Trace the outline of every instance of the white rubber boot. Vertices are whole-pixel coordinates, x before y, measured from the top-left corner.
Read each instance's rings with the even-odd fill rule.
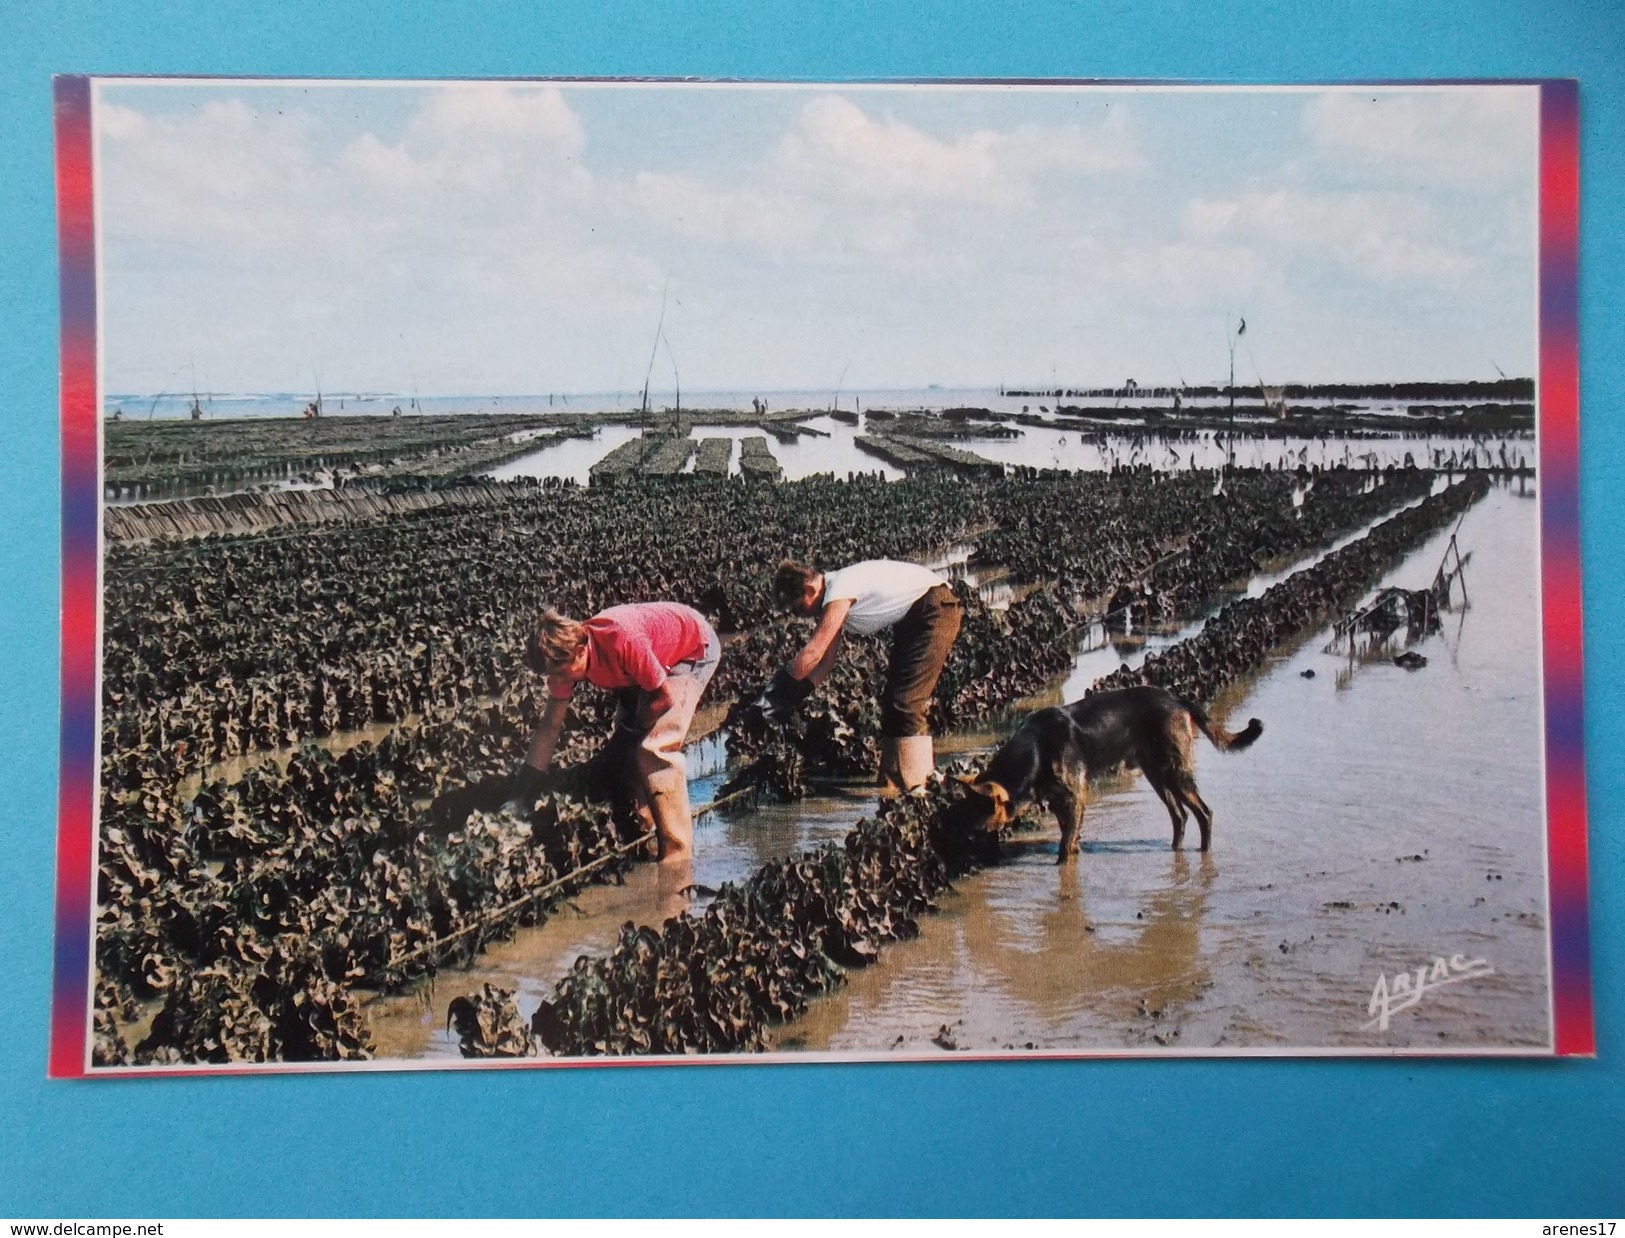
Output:
[[[923,786],[935,768],[933,738],[929,735],[906,737],[892,741],[897,745],[897,758],[898,782],[903,789],[911,791]]]

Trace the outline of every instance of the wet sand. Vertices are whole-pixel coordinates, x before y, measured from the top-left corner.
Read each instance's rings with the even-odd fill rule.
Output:
[[[1266,733],[1250,751],[1225,756],[1198,744],[1198,781],[1217,818],[1213,852],[1170,852],[1168,817],[1137,776],[1097,785],[1084,824],[1084,853],[1075,867],[1057,868],[1052,824],[1018,837],[1009,862],[962,880],[915,940],[886,947],[881,959],[778,1033],[783,1049],[922,1055],[958,1051],[1537,1050],[1550,1043],[1536,583],[1536,503],[1512,484],[1473,507],[1460,527],[1471,607],[1446,616],[1445,631],[1415,646],[1431,661],[1419,672],[1326,651],[1329,633],[1312,634],[1221,700],[1215,714],[1263,718]],[[514,988],[527,1015],[579,954],[606,952],[626,919],[652,923],[688,901],[651,866],[640,866],[621,887],[589,888],[544,924],[485,952],[472,970],[443,972],[432,990],[379,1000],[369,1009],[380,1058],[457,1057],[443,1024],[446,1002],[487,980]],[[874,802],[859,788],[796,805],[707,816],[698,823],[693,881],[712,890],[778,855],[839,838]],[[1368,1008],[1377,979],[1455,956],[1493,970],[1431,990],[1378,1029]],[[1433,578],[1449,532],[1418,549],[1385,581],[1418,588]],[[713,748],[691,765],[693,801],[706,802],[720,781]],[[942,748],[978,747],[974,736]]]
[[[1375,661],[1353,667],[1317,633],[1232,692],[1219,711],[1264,719],[1265,736],[1249,751],[1225,756],[1200,743],[1197,779],[1217,818],[1212,853],[1171,853],[1167,816],[1138,777],[1098,787],[1085,819],[1084,855],[1073,869],[1057,869],[1052,828],[1021,844],[1015,861],[966,879],[914,942],[903,943],[783,1032],[782,1044],[806,1049],[931,1051],[936,1037],[966,1049],[1450,1049],[1539,1048],[1549,1044],[1544,833],[1542,812],[1534,503],[1499,488],[1466,515],[1459,538],[1474,553],[1466,578],[1473,605],[1416,648],[1431,661],[1418,673]],[[1392,1016],[1387,1030],[1366,1026],[1376,979],[1455,955],[1484,960],[1495,974],[1446,985]],[[1416,588],[1432,579],[1447,533],[1432,539],[1387,580]]]

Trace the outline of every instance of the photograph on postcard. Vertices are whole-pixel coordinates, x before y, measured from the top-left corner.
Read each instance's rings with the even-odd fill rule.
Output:
[[[65,585],[63,802],[53,1074],[267,1067],[539,1065],[562,1059],[799,1061],[1260,1054],[1540,1054],[1589,1052],[1583,812],[1577,709],[1575,528],[1572,82],[1263,87],[1058,83],[410,82],[76,78],[57,82],[63,246],[65,582],[82,544],[90,586]]]

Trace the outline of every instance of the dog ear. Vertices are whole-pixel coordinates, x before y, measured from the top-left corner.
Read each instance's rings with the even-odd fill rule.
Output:
[[[989,799],[1002,810],[1008,807],[1011,797],[1004,786],[997,782],[989,781],[983,781],[972,784],[970,789],[977,794]]]
[[[1008,818],[1011,798],[1005,787],[995,781],[976,781],[966,779],[965,784],[968,791],[981,798],[989,801],[994,812],[994,819],[1001,824]]]

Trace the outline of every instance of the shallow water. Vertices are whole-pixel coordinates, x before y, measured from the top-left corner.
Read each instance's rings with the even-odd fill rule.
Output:
[[[550,445],[535,452],[509,461],[482,475],[492,479],[505,481],[525,477],[550,477],[569,478],[580,484],[588,484],[590,468],[615,448],[639,435],[638,427],[623,425],[607,425],[598,428],[592,437],[567,439]]]
[[[1400,437],[1351,439],[1340,437],[1261,437],[1240,429],[1233,442],[1229,435],[1205,430],[1187,438],[1140,434],[1081,435],[1076,430],[1026,425],[1019,439],[954,441],[968,450],[1004,464],[1091,471],[1142,465],[1160,472],[1233,467],[1383,468],[1390,465],[1441,466],[1454,454],[1460,467],[1498,467],[1503,459],[1513,469],[1534,463],[1533,440],[1514,436],[1473,439],[1445,437]],[[1435,450],[1443,453],[1436,463]]]
[[[1500,487],[1467,513],[1459,530],[1471,606],[1446,616],[1445,630],[1415,646],[1430,662],[1416,673],[1327,651],[1330,632],[1312,633],[1218,703],[1214,716],[1264,719],[1265,734],[1251,750],[1227,755],[1197,744],[1197,779],[1217,818],[1213,852],[1170,852],[1168,817],[1138,776],[1097,785],[1084,823],[1084,856],[1064,869],[1054,865],[1058,833],[1046,818],[1012,844],[1010,861],[960,881],[914,941],[896,944],[778,1035],[784,1048],[878,1054],[1029,1049],[1061,1051],[1531,1049],[1549,1044],[1535,501]],[[380,1057],[456,1057],[443,1023],[446,1002],[488,980],[516,989],[527,1016],[579,953],[605,953],[627,919],[653,924],[691,901],[677,886],[739,880],[766,861],[841,836],[874,802],[861,787],[794,805],[700,818],[693,874],[662,880],[654,865],[638,866],[621,887],[591,887],[544,925],[487,951],[470,972],[445,971],[432,991],[381,1000],[370,1008]],[[1438,988],[1378,1029],[1368,1007],[1377,981],[1457,954],[1492,971]],[[1445,530],[1412,555],[1383,582],[1417,588],[1430,582],[1449,537]],[[691,799],[703,804],[719,782],[720,743],[691,753]],[[949,737],[943,752],[990,746],[992,735]]]
[[[1039,394],[1015,395],[990,387],[849,388],[836,382],[823,389],[689,391],[689,407],[749,412],[754,398],[763,397],[771,410],[852,408],[903,411],[974,407],[1008,415],[1052,413],[1056,406],[1132,413],[1141,409],[1166,410],[1172,397],[1172,386],[1157,394],[1090,396]],[[667,409],[676,392],[655,386],[647,394],[640,389],[604,392],[416,396],[413,392],[328,394],[324,402],[329,414],[388,416],[397,404],[407,415],[479,413],[507,414],[631,412],[648,400],[656,407]],[[207,420],[264,417],[297,417],[317,392],[202,395]],[[190,416],[192,393],[157,395],[109,394],[104,397],[104,416],[120,410],[130,419],[184,420]],[[1410,400],[1317,397],[1292,399],[1293,406],[1354,408],[1369,414],[1391,416],[1403,426]],[[1185,396],[1184,408],[1217,410],[1229,407],[1227,396]],[[1238,399],[1244,404],[1256,402],[1257,388],[1238,388]],[[1431,397],[1418,403],[1446,403]],[[1052,382],[1051,389],[1070,385]]]
[[[826,435],[802,435],[793,443],[781,443],[757,426],[720,426],[695,423],[692,438],[728,438],[737,443],[748,437],[764,437],[786,480],[798,480],[818,474],[879,473],[894,481],[904,476],[902,471],[864,452],[854,441],[855,428],[830,417],[815,415],[801,424],[824,431]],[[595,440],[567,440],[509,462],[485,475],[497,480],[509,480],[519,477],[570,477],[585,485],[589,479],[589,469],[613,449],[641,433],[633,426],[611,426],[600,429]],[[740,449],[735,445],[730,460],[730,473],[739,474]]]
[[[782,1032],[787,1048],[936,1051],[941,1028],[959,1049],[1316,1048],[1337,1049],[1539,1047],[1549,1040],[1535,556],[1536,504],[1499,489],[1467,514],[1459,538],[1474,553],[1465,578],[1473,604],[1416,647],[1431,660],[1414,674],[1386,662],[1354,666],[1316,633],[1221,702],[1235,725],[1258,715],[1267,729],[1252,750],[1227,756],[1198,744],[1198,782],[1217,815],[1213,852],[1170,852],[1167,816],[1138,777],[1099,787],[1086,815],[1084,854],[1075,866],[1057,869],[1053,826],[1017,845],[1014,861],[964,880],[917,940],[887,949],[879,963]],[[1484,960],[1494,974],[1441,987],[1376,1029],[1368,1007],[1378,978],[1455,955]],[[1445,531],[1410,557],[1386,582],[1418,587],[1430,581],[1449,536]]]
[[[1119,421],[1122,433],[1085,432],[1032,421],[1051,420],[1022,410],[1052,407],[988,392],[869,393],[862,406],[939,410],[962,402],[1024,420],[994,423],[1018,431],[1018,437],[949,439],[943,443],[1006,465],[1091,471],[1144,466],[1160,472],[1223,467],[1329,467],[1376,468],[1413,463],[1421,467],[1515,469],[1532,465],[1535,452],[1531,435],[1417,437],[1399,410],[1388,438],[1311,436],[1276,438],[1250,434],[1244,423],[1235,435],[1207,430],[1174,437],[1134,431],[1137,419]],[[781,443],[758,426],[693,424],[695,439],[765,437],[787,481],[818,475],[877,474],[896,481],[905,471],[858,446],[857,434],[895,431],[896,422],[863,415],[860,427],[811,410],[799,423],[819,432]],[[590,437],[556,441],[479,474],[493,480],[564,478],[588,485],[591,467],[642,430],[633,424],[601,424]],[[229,469],[216,479],[166,486],[107,486],[103,498],[108,506],[145,505],[204,495],[224,495],[259,489],[331,489],[334,472],[288,464],[276,479],[229,479]],[[585,403],[550,405],[545,397],[488,397],[462,404],[452,399],[424,401],[424,412],[554,413],[631,411],[638,403],[619,395]],[[285,415],[288,397],[220,401],[231,417]],[[705,400],[709,408],[749,410],[751,397],[728,393]],[[1084,408],[1133,408],[1137,402],[1081,398],[1068,405]],[[358,401],[353,412],[389,408],[382,399]],[[800,400],[773,402],[774,409],[809,407],[804,392]],[[547,432],[539,427],[509,436],[515,444]],[[732,449],[729,472],[739,475],[739,449]],[[1220,407],[1213,401],[1191,401],[1189,407]],[[1367,411],[1380,411],[1380,405],[1363,401]]]
[[[1273,570],[1258,572],[1234,590],[1216,599],[1207,613],[1186,623],[1163,630],[1135,632],[1110,632],[1101,621],[1092,623],[1086,631],[1071,669],[1056,695],[1056,702],[1077,700],[1097,680],[1125,666],[1138,668],[1149,653],[1164,649],[1198,634],[1209,618],[1237,598],[1258,598],[1299,570],[1303,570],[1366,535],[1370,529],[1423,500],[1418,499],[1388,510],[1300,558],[1276,565]],[[1439,493],[1449,482],[1442,475],[1436,481],[1432,493]]]
[[[829,842],[840,843],[857,819],[873,811],[875,799],[864,787],[795,804],[735,812],[725,810],[700,816],[695,822],[695,858],[692,868],[672,873],[655,864],[639,864],[626,874],[624,885],[590,886],[571,898],[542,925],[518,931],[513,940],[488,947],[468,970],[443,970],[435,984],[414,992],[372,1000],[367,1010],[379,1058],[459,1058],[455,1038],[445,1031],[445,1008],[453,997],[474,992],[486,981],[514,990],[521,1011],[527,1018],[581,954],[608,954],[626,921],[655,925],[686,909],[700,909],[725,882],[741,882],[767,862]],[[690,749],[690,799],[697,805],[707,803],[723,778],[717,771],[695,776],[696,752]]]
[[[1044,426],[1027,425],[1015,439],[979,438],[943,440],[947,444],[1001,463],[1032,467],[1095,471],[1142,465],[1161,471],[1219,468],[1229,462],[1239,467],[1383,467],[1411,462],[1424,468],[1435,464],[1434,452],[1466,462],[1470,453],[1475,466],[1495,467],[1505,458],[1513,467],[1533,461],[1533,442],[1527,438],[1486,439],[1397,437],[1378,439],[1237,437],[1233,445],[1225,435],[1205,431],[1187,439],[1115,433],[1101,437]],[[854,440],[859,433],[886,433],[891,423],[865,418],[861,428],[824,416],[811,416],[803,424],[824,432],[784,444],[769,436],[768,446],[789,481],[820,474],[879,473],[895,481],[904,472],[861,449]],[[594,440],[567,440],[509,462],[485,474],[495,479],[569,477],[585,484],[590,466],[639,432],[629,425],[602,427]],[[766,433],[756,426],[712,426],[696,423],[694,438],[721,437],[737,441]],[[739,449],[734,448],[729,471],[739,473]]]

